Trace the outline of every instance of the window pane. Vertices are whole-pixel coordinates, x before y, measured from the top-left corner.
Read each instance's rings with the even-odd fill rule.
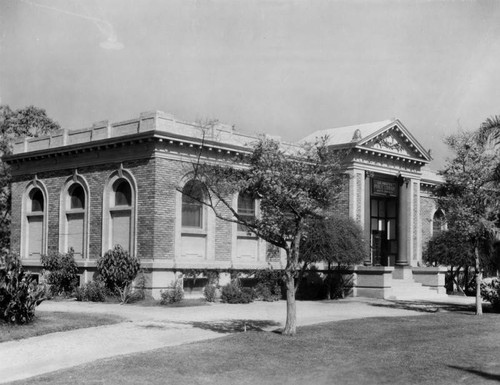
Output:
[[[30,192],[31,206],[31,212],[43,212],[44,208],[44,201],[42,192],[38,189],[34,189]]]
[[[251,223],[255,220],[255,200],[248,194],[240,194],[238,197],[238,213],[244,221]],[[242,225],[243,224],[238,224],[237,231],[249,231],[246,226]]]
[[[28,241],[28,256],[40,256],[42,252],[43,228],[43,216],[32,216],[28,218],[28,235],[27,233]]]
[[[118,244],[122,246],[126,251],[130,251],[130,235],[131,213],[129,210],[124,211],[112,212],[111,216],[112,236],[111,243],[112,247]]]
[[[378,201],[374,199],[372,199],[371,202],[371,216],[378,216]]]
[[[85,194],[82,186],[80,185],[74,185],[74,186],[70,188],[69,192],[70,196],[70,208],[73,209],[84,209],[85,207]]]
[[[380,200],[379,203],[379,207],[378,216],[381,217],[385,217],[385,200]]]
[[[67,214],[67,244],[68,250],[71,246],[73,248],[75,256],[82,256],[83,252],[84,230],[84,213],[79,213],[77,214]]]
[[[387,203],[387,216],[391,218],[395,218],[397,216],[396,213],[396,200],[388,200]]]
[[[131,206],[132,204],[132,195],[131,188],[128,182],[122,180],[122,181],[117,181],[114,187],[115,197],[115,206]]]
[[[202,228],[203,210],[203,205],[201,202],[204,198],[203,186],[200,182],[196,181],[190,181],[185,185],[183,189],[182,202],[182,226],[191,227],[195,227]]]

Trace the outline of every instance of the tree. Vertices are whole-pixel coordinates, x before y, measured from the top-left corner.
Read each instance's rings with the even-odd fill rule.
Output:
[[[487,252],[492,239],[492,235],[496,233],[498,220],[500,197],[499,190],[493,185],[500,158],[497,151],[490,146],[486,146],[479,132],[462,133],[448,137],[445,142],[455,153],[455,157],[450,160],[442,173],[446,182],[439,186],[436,192],[439,206],[445,210],[449,229],[457,232],[468,242],[473,245],[474,253],[476,284],[476,314],[482,315],[482,308],[480,291],[481,275],[481,253]]]
[[[332,291],[331,283],[333,282],[332,271],[332,264],[337,263],[337,273],[339,277],[341,289],[341,297],[345,296],[343,290],[344,284],[341,269],[361,263],[366,258],[368,251],[363,238],[363,233],[359,225],[351,218],[336,215],[332,215],[325,218],[316,218],[312,220],[308,233],[302,240],[300,250],[300,258],[303,263],[302,272],[312,263],[322,262],[327,263],[328,269],[328,282],[330,282],[329,295],[332,299]]]
[[[140,270],[140,263],[139,259],[128,252],[120,245],[116,245],[112,250],[108,250],[105,254],[97,259],[96,265],[98,274],[110,291],[119,293],[123,305],[131,299],[133,284]]]
[[[29,106],[18,110],[11,110],[9,106],[4,105],[0,105],[0,157],[11,154],[13,140],[17,137],[35,137],[46,134],[60,128],[59,124],[51,119],[47,116],[45,110],[33,106]],[[10,244],[10,215],[11,179],[10,168],[5,162],[1,162],[0,173],[0,247],[8,248]]]
[[[474,268],[475,264],[474,246],[469,239],[464,238],[462,234],[453,229],[443,231],[429,240],[423,256],[424,261],[432,265],[437,265],[450,266],[449,282],[451,286],[454,283],[461,292],[467,291],[470,282],[468,278],[468,274],[471,268]],[[460,282],[459,275],[462,270],[466,274],[462,283]]]
[[[204,163],[199,160],[194,166],[194,178],[203,183],[206,190],[204,196],[181,189],[184,194],[210,207],[214,212],[217,218],[244,226],[258,237],[284,251],[286,255],[286,266],[283,273],[283,278],[286,286],[287,316],[283,334],[292,335],[296,333],[296,305],[295,301],[296,285],[295,279],[300,268],[299,253],[301,239],[308,230],[308,224],[311,219],[323,217],[328,209],[334,204],[342,188],[344,175],[340,172],[343,153],[329,151],[327,147],[320,143],[302,148],[288,148],[288,153],[274,140],[262,139],[257,142],[248,156],[241,156],[230,165]],[[233,197],[240,192],[257,199],[260,204],[260,217],[250,217],[239,212],[233,205]]]

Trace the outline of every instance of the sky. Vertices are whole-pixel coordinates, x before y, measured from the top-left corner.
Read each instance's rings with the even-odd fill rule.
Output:
[[[280,136],[285,141],[297,141],[317,130],[398,118],[425,148],[432,149],[432,169],[441,169],[450,155],[443,141],[444,137],[462,130],[476,129],[487,118],[500,113],[500,1],[416,1],[234,0],[0,0],[0,102],[14,109],[30,105],[44,108],[49,116],[68,129],[85,128],[100,120],[121,121],[136,117],[143,111],[160,110],[187,121],[218,119],[245,133],[266,133]]]

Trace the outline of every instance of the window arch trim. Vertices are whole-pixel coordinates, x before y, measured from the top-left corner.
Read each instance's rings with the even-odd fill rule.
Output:
[[[32,258],[29,254],[30,250],[30,244],[29,246],[30,238],[29,234],[30,228],[30,219],[33,219],[37,217],[41,218],[41,238],[40,255],[47,254],[48,234],[48,208],[49,206],[48,191],[44,183],[37,179],[35,179],[27,184],[22,197],[22,207],[21,236],[20,254],[22,258],[27,259]],[[36,190],[41,192],[43,199],[43,205],[42,210],[33,211],[32,193]]]
[[[128,250],[131,255],[137,255],[137,190],[137,184],[136,180],[130,171],[121,168],[111,173],[106,182],[103,193],[102,231],[102,246],[101,250],[103,254],[114,247],[113,242],[113,216],[117,216],[130,214],[129,235],[129,241]],[[130,205],[115,205],[115,188],[120,180],[126,181],[130,187]]]
[[[90,222],[89,218],[90,202],[91,197],[90,190],[88,183],[84,177],[78,174],[76,174],[71,177],[67,178],[61,189],[60,197],[59,224],[59,252],[63,253],[67,253],[69,249],[68,228],[70,219],[76,219],[83,216],[82,230],[83,228],[81,255],[75,255],[76,259],[80,258],[85,259],[89,259],[89,226]],[[70,190],[81,187],[83,191],[83,207],[73,207]]]

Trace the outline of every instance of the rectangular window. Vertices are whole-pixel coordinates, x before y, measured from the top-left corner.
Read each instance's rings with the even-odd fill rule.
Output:
[[[68,250],[71,246],[73,248],[75,257],[83,257],[84,231],[84,213],[77,213],[73,214],[67,214],[67,246]]]
[[[124,250],[130,252],[130,243],[131,215],[130,210],[125,210],[121,211],[115,211],[111,212],[111,248],[118,244],[122,246]]]
[[[202,228],[202,213],[203,207],[199,204],[183,204],[182,209],[182,227],[193,227]]]
[[[43,240],[43,216],[29,216],[28,219],[28,231],[27,235],[28,243],[28,257],[38,257],[42,254]]]

